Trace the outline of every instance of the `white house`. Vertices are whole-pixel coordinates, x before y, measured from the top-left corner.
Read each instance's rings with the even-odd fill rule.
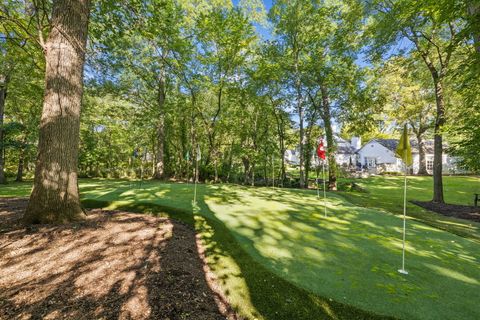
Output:
[[[337,164],[345,168],[354,168],[367,170],[372,173],[391,172],[403,172],[403,165],[401,160],[395,156],[395,151],[398,144],[398,139],[373,139],[361,147],[361,138],[354,137],[349,141],[335,135],[335,140],[337,145],[336,160]],[[462,172],[456,165],[457,158],[450,156],[444,152],[442,158],[443,172],[448,173]],[[433,161],[434,155],[433,140],[427,140],[425,143],[425,152],[427,172],[433,174]],[[416,140],[411,140],[413,164],[412,173],[417,173],[419,169],[419,158],[418,145]],[[294,150],[286,150],[285,157],[286,162],[291,165],[299,165],[299,149]],[[315,164],[315,153],[313,149],[311,163]]]
[[[395,157],[395,153],[398,143],[398,139],[375,139],[370,141],[357,151],[358,157],[358,162],[362,168],[367,169],[372,172],[379,172],[383,171],[394,172],[402,172],[402,162],[399,158]],[[433,150],[433,141],[428,139],[425,143],[425,147],[426,165],[428,173],[433,173],[433,159],[434,155]],[[446,172],[458,171],[455,164],[457,159],[449,156],[444,152],[442,158],[443,171]],[[413,164],[413,174],[419,171],[419,156],[418,145],[415,140],[411,140]]]
[[[356,167],[357,157],[356,151],[361,148],[361,138],[357,137],[353,137],[350,141],[340,138],[342,137],[335,136],[337,146],[336,155],[335,154],[337,165],[345,167]]]
[[[346,140],[342,138],[335,134],[334,138],[337,144],[336,161],[338,165],[346,167],[351,166],[355,166],[357,161],[357,157],[356,152],[361,146],[361,139],[357,137],[352,138],[351,141]],[[286,150],[285,155],[285,159],[288,164],[295,165],[299,165],[299,149],[298,147],[294,150]],[[312,156],[311,163],[315,163],[315,150],[312,150]],[[324,141],[326,147],[326,141]]]
[[[300,160],[299,159],[299,151],[297,150],[298,148],[295,150],[291,150],[289,149],[285,151],[285,156],[284,154],[285,160],[286,162],[291,165],[299,165]]]

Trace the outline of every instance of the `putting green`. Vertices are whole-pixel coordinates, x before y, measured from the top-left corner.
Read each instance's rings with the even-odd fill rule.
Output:
[[[307,191],[261,188],[248,188],[230,185],[214,186],[200,185],[198,195],[200,214],[221,220],[250,255],[276,274],[310,291],[378,314],[389,315],[406,319],[479,319],[480,313],[476,297],[480,291],[479,243],[412,221],[408,221],[406,265],[409,275],[404,277],[396,271],[401,265],[401,252],[402,218],[387,213],[355,206],[336,195],[328,194],[327,213],[329,217],[324,218],[322,202],[317,199],[315,192]],[[93,185],[90,191],[88,184],[83,187],[85,197],[103,200],[117,200],[118,204],[142,201],[191,210],[191,185],[147,183],[140,189],[131,189],[127,186],[102,187]]]
[[[480,244],[470,239],[463,238],[412,220],[407,221],[407,239],[406,268],[410,274],[405,276],[396,272],[401,266],[401,251],[402,221],[401,217],[377,210],[354,206],[339,196],[328,194],[328,217],[324,218],[322,201],[317,199],[315,192],[309,191],[263,188],[251,188],[229,185],[198,186],[198,216],[217,220],[224,224],[243,248],[257,261],[277,275],[313,293],[381,315],[388,315],[404,319],[480,319],[480,309],[478,305],[478,294],[480,290]],[[82,198],[109,201],[115,207],[137,203],[153,203],[168,207],[191,211],[192,185],[146,182],[142,186],[120,181],[95,181],[89,180],[81,183]]]

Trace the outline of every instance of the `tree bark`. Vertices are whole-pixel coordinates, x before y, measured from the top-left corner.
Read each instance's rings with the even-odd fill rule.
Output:
[[[311,143],[307,136],[306,140],[307,140],[304,146],[304,178],[305,188],[309,188],[309,176],[311,165]]]
[[[270,98],[272,103],[273,111],[276,120],[278,137],[279,137],[279,144],[281,163],[280,176],[279,180],[280,180],[279,186],[283,186],[286,178],[285,159],[285,128],[284,119],[282,114],[280,110],[277,116],[276,108],[275,104],[272,98]]]
[[[25,151],[26,145],[25,147],[26,140],[24,139],[22,146],[20,150],[18,164],[16,179],[15,181],[17,182],[21,182],[23,181],[23,177],[25,158]]]
[[[46,67],[45,76],[45,93],[40,126],[38,152],[35,173],[34,185],[24,218],[26,223],[60,223],[84,219],[85,215],[80,205],[77,174],[80,124],[80,115],[83,92],[83,70],[84,66],[90,4],[90,0],[57,0],[53,2],[51,21],[51,30],[45,46]]]
[[[299,163],[299,188],[305,188],[304,167],[304,113],[301,88],[301,83],[299,71],[298,60],[298,51],[295,56],[295,66],[294,64],[295,70],[295,85],[297,93],[297,110],[299,118],[299,158],[300,156]]]
[[[251,186],[255,186],[255,163],[253,162],[250,168],[251,172]]]
[[[427,120],[427,116],[420,112],[418,118],[409,120],[412,129],[415,134],[417,141],[419,152],[419,169],[417,173],[419,175],[428,175],[426,164],[426,157],[425,146],[424,135],[430,127],[429,120]]]
[[[247,185],[249,182],[250,164],[249,159],[245,157],[242,157],[242,161],[244,168],[244,185]]]
[[[230,176],[233,165],[233,160],[234,146],[234,142],[232,142],[230,150],[228,157],[227,172],[226,178],[226,182],[229,183],[230,181]]]
[[[433,77],[435,87],[436,107],[436,119],[434,129],[434,154],[433,173],[434,187],[433,202],[440,203],[444,203],[443,187],[442,166],[442,160],[443,146],[442,139],[443,141],[442,133],[443,127],[445,123],[445,109],[443,91],[443,87],[439,77]]]
[[[5,152],[4,151],[4,133],[3,129],[4,121],[4,114],[6,98],[7,94],[8,76],[4,76],[0,75],[0,184],[6,184],[6,179],[4,169],[4,165],[5,161],[4,156]]]
[[[165,155],[164,156],[165,144],[165,109],[164,111],[166,94],[165,81],[165,73],[164,69],[162,69],[159,76],[158,83],[158,87],[157,100],[159,115],[157,126],[157,144],[156,161],[154,176],[155,179],[165,179],[165,165],[164,161]]]
[[[328,187],[329,190],[337,190],[337,169],[335,157],[336,148],[333,133],[331,122],[331,114],[329,98],[328,93],[326,86],[322,84],[320,88],[322,97],[322,119],[324,122],[327,145],[328,172],[329,176]]]
[[[417,173],[419,175],[428,175],[428,173],[426,165],[425,144],[422,135],[417,134],[417,140],[419,152],[419,169]]]

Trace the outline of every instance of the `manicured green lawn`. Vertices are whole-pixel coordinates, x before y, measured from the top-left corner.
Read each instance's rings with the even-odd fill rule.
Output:
[[[403,214],[403,185],[404,181],[403,177],[372,177],[365,179],[342,179],[341,182],[355,182],[367,191],[366,193],[360,192],[342,192],[341,194],[349,201],[360,206],[371,208],[377,208],[398,214]],[[431,225],[460,235],[476,239],[480,241],[480,224],[443,216],[435,214],[416,205],[409,202],[407,204],[407,215],[411,216]],[[445,201],[450,204],[473,205],[474,193],[480,193],[480,178],[472,176],[463,177],[455,176],[444,176],[443,180]],[[433,195],[433,186],[432,177],[409,176],[407,180],[407,200],[431,201]]]
[[[399,217],[380,210],[352,205],[339,195],[329,194],[327,219],[323,215],[323,208],[314,191],[262,188],[249,188],[231,185],[199,186],[198,207],[192,215],[192,185],[148,182],[141,186],[122,181],[83,180],[81,184],[81,192],[86,204],[155,212],[167,212],[172,216],[194,225],[208,249],[208,260],[218,277],[233,306],[242,314],[253,319],[363,319],[386,315],[407,319],[479,319],[480,315],[477,298],[480,291],[480,244],[473,239],[459,236],[424,224],[412,219],[408,220],[406,269],[411,273],[404,277],[397,272],[401,262],[401,231],[402,221]],[[393,181],[387,194],[402,193]],[[11,195],[15,193],[10,187],[0,189],[0,195]],[[383,198],[379,196],[373,203],[383,203]],[[392,211],[398,212],[392,204]]]

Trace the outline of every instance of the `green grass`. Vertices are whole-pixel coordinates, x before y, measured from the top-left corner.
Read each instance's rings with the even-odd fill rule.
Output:
[[[413,200],[430,201],[433,197],[433,184],[432,177],[409,176],[407,182],[407,215],[417,219],[430,225],[465,237],[469,237],[480,241],[480,224],[443,216],[433,213],[409,202]],[[360,192],[345,192],[341,193],[347,200],[357,205],[370,208],[376,208],[397,214],[403,214],[403,191],[404,177],[371,177],[364,179],[342,179],[341,182],[354,182],[367,191],[366,193]],[[443,180],[445,201],[450,204],[473,205],[474,193],[480,193],[480,178],[472,176],[463,177],[455,176],[444,176]]]
[[[137,185],[122,181],[83,180],[80,185],[85,204],[131,209],[136,211],[167,212],[173,217],[194,225],[208,249],[208,260],[218,277],[233,306],[242,314],[252,319],[359,319],[376,318],[388,315],[406,319],[479,319],[480,313],[476,299],[480,288],[479,243],[410,219],[408,223],[407,242],[407,264],[408,276],[401,276],[397,271],[401,261],[401,231],[402,221],[399,217],[380,210],[356,206],[344,200],[343,196],[328,194],[328,218],[324,218],[322,203],[317,200],[315,192],[309,191],[263,188],[250,188],[228,185],[215,186],[199,185],[199,206],[193,215],[191,205],[192,185],[146,182],[140,190]],[[18,186],[12,185],[0,190],[0,195],[21,195],[11,190]],[[388,194],[402,193],[393,186]],[[375,203],[385,201],[380,196]],[[391,212],[397,211],[393,203]],[[370,197],[376,196],[370,189]]]

